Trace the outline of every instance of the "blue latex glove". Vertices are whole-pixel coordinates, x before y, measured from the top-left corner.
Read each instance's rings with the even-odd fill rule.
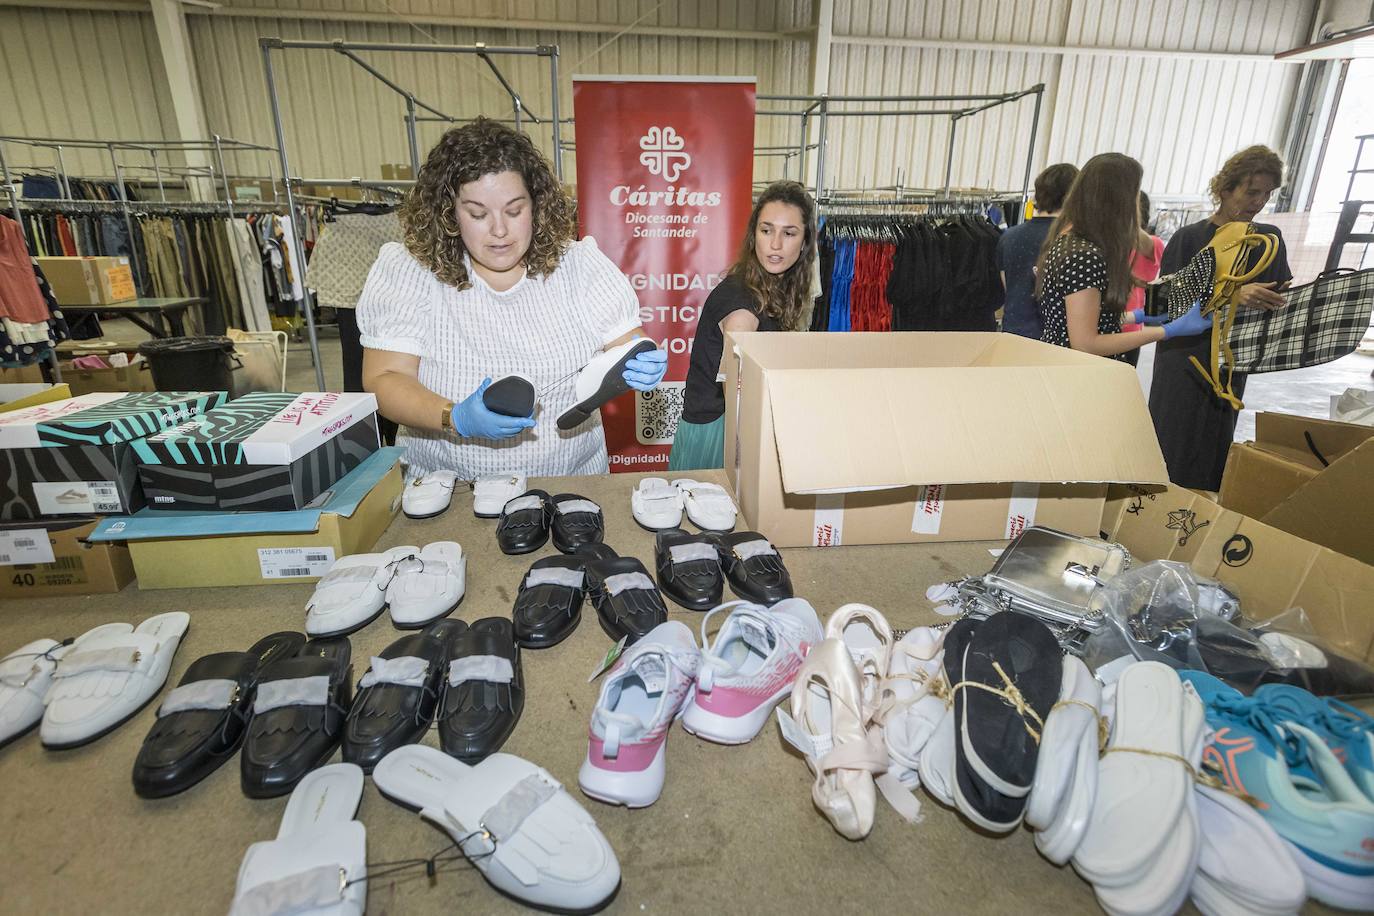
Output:
[[[1181,336],[1194,336],[1211,330],[1213,324],[1211,316],[1202,316],[1201,311],[1201,302],[1197,300],[1185,314],[1163,325],[1166,340]]]
[[[512,417],[496,413],[487,408],[482,395],[492,382],[491,378],[486,378],[473,393],[452,409],[453,426],[460,436],[468,438],[505,439],[517,435],[522,431],[535,426],[535,421],[528,417]]]
[[[623,379],[634,389],[643,392],[654,389],[662,380],[668,368],[668,352],[659,349],[655,349],[641,353],[626,363],[622,375]]]
[[[1169,320],[1167,314],[1163,315],[1151,316],[1146,314],[1144,308],[1137,308],[1126,313],[1126,320],[1122,323],[1142,324],[1146,326],[1160,326],[1166,324]]]

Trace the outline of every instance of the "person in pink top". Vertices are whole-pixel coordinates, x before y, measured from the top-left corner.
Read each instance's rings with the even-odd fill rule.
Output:
[[[1142,190],[1139,195],[1139,212],[1141,228],[1137,245],[1131,255],[1131,268],[1133,277],[1143,283],[1148,283],[1158,278],[1165,243],[1162,239],[1148,233],[1152,207],[1148,195]],[[1129,295],[1126,312],[1123,316],[1122,333],[1143,329],[1146,324],[1130,321],[1132,314],[1138,310],[1143,314],[1145,299],[1144,287],[1136,287]],[[1139,348],[1125,354],[1127,361],[1133,366],[1137,364],[1139,356]]]

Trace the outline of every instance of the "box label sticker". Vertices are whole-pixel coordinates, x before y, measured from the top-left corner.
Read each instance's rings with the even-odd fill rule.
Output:
[[[0,566],[7,566],[23,564],[44,564],[54,562],[54,553],[45,528],[0,531]]]
[[[52,515],[120,513],[125,511],[116,481],[37,482],[32,485],[35,499],[39,509],[44,514]]]
[[[44,564],[20,565],[5,571],[2,581],[16,588],[45,588],[87,584],[88,580],[82,560],[79,556],[65,556],[55,558],[52,562]]]
[[[920,486],[915,507],[911,529],[913,533],[933,535],[939,533],[943,509],[945,484]]]
[[[334,548],[326,546],[319,547],[289,548],[258,548],[261,577],[265,579],[274,579],[316,577],[323,576],[335,561]]]
[[[1035,483],[1013,483],[1004,538],[1013,539],[1020,535],[1025,529],[1034,526],[1038,497],[1039,485]]]
[[[840,494],[823,494],[816,497],[813,532],[813,546],[842,546],[844,506],[844,494]]]

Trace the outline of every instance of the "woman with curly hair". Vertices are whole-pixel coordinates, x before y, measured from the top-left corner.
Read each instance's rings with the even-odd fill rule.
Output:
[[[554,421],[577,402],[574,389],[577,372],[598,352],[642,335],[637,299],[627,279],[590,238],[575,241],[574,204],[528,136],[484,118],[448,131],[430,152],[400,213],[406,243],[383,245],[358,305],[366,389],[376,394],[382,414],[406,427],[397,443],[407,447],[411,476],[448,468],[464,479],[515,472],[544,476],[606,473],[609,464],[599,413],[572,430],[560,431]],[[537,416],[513,417],[487,410],[482,396],[492,379],[510,375],[525,376],[538,392]],[[622,377],[642,392],[658,385],[667,369],[666,353],[655,349],[628,362]]]
[[[812,268],[817,254],[816,202],[802,185],[793,181],[778,181],[767,187],[754,205],[737,259],[719,285],[712,291],[700,313],[684,391],[684,406],[671,449],[670,471],[723,467],[725,396],[719,379],[726,331],[797,331],[811,299]]]
[[[1149,399],[1149,407],[1171,481],[1180,486],[1215,492],[1219,490],[1238,416],[1230,404],[1218,398],[1210,385],[1191,364],[1188,357],[1196,355],[1204,366],[1210,361],[1210,335],[1164,341],[1156,349]],[[1160,274],[1167,276],[1183,268],[1212,238],[1218,228],[1230,222],[1253,222],[1283,180],[1283,162],[1276,152],[1258,144],[1232,155],[1210,182],[1209,190],[1218,210],[1208,219],[1180,228],[1170,239],[1162,255]],[[1254,223],[1254,231],[1278,237],[1278,250],[1270,266],[1252,282],[1242,286],[1237,299],[1241,307],[1272,310],[1287,304],[1281,291],[1293,277],[1280,229],[1274,225]],[[1242,397],[1247,376],[1237,372],[1230,377],[1235,396]],[[1257,260],[1261,252],[1255,248],[1250,257]]]

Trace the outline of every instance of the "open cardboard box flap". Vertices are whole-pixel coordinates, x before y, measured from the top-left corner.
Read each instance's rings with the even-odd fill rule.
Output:
[[[1374,534],[1371,530],[1367,508],[1374,499],[1374,440],[1368,440],[1331,462],[1330,467],[1301,485],[1262,518],[1265,523],[1368,563],[1374,564]]]
[[[1255,444],[1267,450],[1316,467],[1322,467],[1356,448],[1374,435],[1374,427],[1273,412],[1260,412],[1256,414]]]
[[[885,333],[859,336],[859,347],[838,348],[812,344],[785,351],[756,339],[770,335],[739,335],[743,355],[756,359],[764,368],[784,489],[793,494],[859,491],[939,483],[1166,483],[1167,473],[1135,374],[1122,364],[1005,335],[969,333],[924,334]]]

